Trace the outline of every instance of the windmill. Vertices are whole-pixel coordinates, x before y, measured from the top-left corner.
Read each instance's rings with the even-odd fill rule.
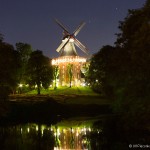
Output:
[[[59,21],[56,18],[55,21],[63,30],[63,38],[62,42],[56,50],[56,51],[60,53],[60,56],[76,56],[78,55],[75,48],[75,45],[80,49],[86,54],[88,55],[88,50],[79,40],[78,41],[76,37],[85,24],[85,22],[81,22],[74,32],[71,35],[70,33],[66,27]]]
[[[58,80],[60,85],[62,86],[66,85],[70,85],[70,88],[72,85],[76,86],[80,85],[84,82],[82,78],[81,77],[81,69],[84,63],[85,65],[86,61],[86,58],[78,56],[75,46],[76,46],[84,53],[88,55],[88,50],[76,37],[85,24],[85,22],[81,22],[74,32],[71,34],[68,30],[61,22],[56,19],[55,18],[55,22],[63,29],[63,37],[62,42],[56,50],[56,51],[60,53],[60,56],[57,58],[52,59],[52,65],[58,66],[59,70],[59,78]],[[70,77],[71,75],[71,79]]]

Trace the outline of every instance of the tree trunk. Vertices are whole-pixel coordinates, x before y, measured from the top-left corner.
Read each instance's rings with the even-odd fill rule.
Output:
[[[37,86],[38,94],[39,96],[40,94],[40,85]]]
[[[70,81],[70,89],[71,87],[71,79]]]

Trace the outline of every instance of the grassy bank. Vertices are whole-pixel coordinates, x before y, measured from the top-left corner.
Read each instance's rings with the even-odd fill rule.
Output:
[[[42,94],[47,95],[100,95],[96,93],[89,87],[70,87],[72,88],[66,87],[58,87],[58,88],[54,90],[53,88],[46,89],[45,91],[45,89],[41,89],[41,94],[44,95]],[[33,90],[25,94],[32,94],[30,95],[34,94],[37,94],[37,90]]]
[[[88,87],[74,87],[70,88],[66,87],[60,87],[55,90],[51,88],[51,89],[46,90],[42,89],[41,91],[41,95],[37,95],[37,91],[35,90],[29,92],[24,94],[12,95],[9,96],[9,100],[12,101],[34,101],[32,102],[40,101],[44,101],[48,99],[53,99],[57,102],[59,103],[72,104],[96,104],[100,105],[104,104],[108,104],[111,102],[103,96],[92,91],[92,89]]]

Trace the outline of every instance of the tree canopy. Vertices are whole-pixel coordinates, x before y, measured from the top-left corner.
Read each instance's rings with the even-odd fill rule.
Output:
[[[100,51],[94,55],[91,61],[89,72],[89,78],[91,82],[92,88],[97,90],[105,94],[105,95],[113,100],[113,108],[115,112],[122,114],[123,126],[131,127],[135,130],[140,128],[141,129],[149,126],[149,122],[144,118],[149,118],[150,114],[150,107],[149,103],[150,93],[150,71],[149,67],[150,61],[150,0],[147,0],[144,6],[140,9],[133,10],[129,10],[127,17],[122,21],[119,24],[120,33],[117,34],[117,39],[114,47],[108,46],[107,45],[100,49]],[[140,122],[144,122],[144,124],[140,124]]]
[[[25,78],[27,78],[26,71],[27,64],[31,54],[33,50],[32,49],[31,45],[26,43],[24,43],[18,42],[20,43],[16,43],[16,49],[19,55],[20,64],[18,78],[20,84],[25,84],[27,79]]]
[[[127,16],[123,22],[121,22],[119,27],[121,31],[121,34],[118,34],[118,37],[116,42],[117,46],[122,47],[125,51],[129,52],[126,54],[129,55],[131,62],[129,67],[128,70],[130,77],[130,86],[127,88],[133,91],[132,92],[134,91],[135,95],[137,93],[141,94],[139,96],[144,97],[149,95],[150,79],[149,80],[150,71],[148,66],[150,63],[150,57],[149,53],[150,47],[150,0],[147,0],[147,1],[144,6],[140,9],[133,10],[129,10],[128,16]]]
[[[17,51],[15,51],[13,46],[7,43],[3,42],[3,40],[1,40],[0,45],[0,89],[1,87],[0,92],[2,95],[5,95],[4,93],[6,92],[7,93],[6,96],[10,91],[11,90],[12,90],[16,87],[18,82],[17,79],[17,75],[18,71],[17,69],[19,66],[18,55]]]
[[[53,77],[52,68],[50,61],[51,60],[47,57],[43,55],[42,51],[38,50],[37,50],[33,52],[32,52],[27,65],[27,73],[29,78],[28,81],[30,85],[37,86],[37,90],[39,95],[40,93],[41,86],[45,87],[43,88],[48,88],[48,87],[52,81]]]

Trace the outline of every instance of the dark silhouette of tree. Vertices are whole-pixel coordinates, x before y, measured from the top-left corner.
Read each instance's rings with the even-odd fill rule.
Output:
[[[4,39],[2,34],[0,32],[0,40],[1,44]]]
[[[11,92],[9,91],[14,90],[17,85],[17,77],[18,65],[19,67],[18,62],[19,64],[18,59],[18,55],[17,51],[14,50],[13,46],[7,43],[3,42],[2,38],[1,37],[0,46],[0,96],[2,99],[6,99],[3,97],[7,97],[7,95]]]
[[[31,45],[27,44],[28,43],[24,43],[18,42],[20,43],[16,43],[16,49],[19,54],[20,60],[20,66],[18,80],[19,78],[19,83],[24,84],[26,83],[27,78],[26,73],[26,69],[28,61],[32,52],[32,48]]]
[[[150,78],[149,80],[150,71],[148,66],[150,63],[150,51],[149,53],[150,45],[150,0],[147,0],[147,1],[144,6],[140,9],[133,10],[129,10],[129,12],[127,16],[124,21],[121,22],[119,27],[121,31],[121,32],[118,36],[116,43],[116,45],[122,48],[126,51],[127,51],[127,55],[130,57],[130,61],[131,61],[130,65],[128,68],[128,77],[130,77],[130,80],[127,85],[127,92],[131,94],[131,93],[135,95],[134,97],[138,96],[142,98],[146,96],[150,96],[149,89],[150,91]]]
[[[106,46],[105,46],[97,53],[92,57],[89,69],[89,73],[88,77],[90,82],[93,89],[94,90],[100,93],[107,93],[106,95],[108,94],[108,90],[110,92],[113,80],[112,77],[112,72],[113,72],[115,68],[113,68],[111,62],[113,58],[114,47],[108,45]],[[110,73],[111,71],[111,75]]]
[[[133,10],[129,10],[127,17],[119,24],[120,33],[117,34],[117,38],[115,47],[111,48],[110,46],[104,46],[98,53],[94,55],[91,61],[89,73],[92,86],[98,84],[97,87],[105,93],[106,95],[114,100],[113,104],[113,108],[114,112],[120,115],[120,119],[118,116],[118,128],[122,129],[126,137],[131,137],[126,140],[130,142],[136,140],[137,144],[141,140],[143,136],[143,132],[146,131],[150,124],[148,120],[150,120],[150,100],[149,102],[150,94],[150,71],[149,67],[150,61],[150,0],[147,0],[144,6],[140,9]],[[137,132],[140,131],[141,135]],[[143,139],[146,140],[146,138]]]
[[[120,95],[120,99],[122,99],[122,101],[118,102],[125,116],[125,117],[122,118],[126,118],[129,120],[127,121],[124,120],[124,126],[128,126],[130,129],[131,127],[135,130],[138,129],[142,129],[148,126],[149,126],[149,122],[146,120],[149,120],[150,112],[150,106],[149,102],[150,94],[150,71],[149,67],[150,61],[150,17],[150,0],[147,0],[145,4],[142,8],[133,10],[129,10],[127,17],[121,22],[119,28],[121,32],[118,35],[116,43],[116,47],[118,47],[126,52],[127,53],[123,56],[129,58],[126,62],[130,65],[126,66],[123,64],[122,69],[124,66],[124,70],[126,70],[126,75],[122,78],[122,82],[127,81],[122,85],[123,93],[121,97]],[[128,113],[126,113],[127,108],[128,109]],[[129,61],[130,63],[127,62]]]
[[[30,85],[36,86],[37,84],[37,90],[38,94],[40,94],[41,86],[45,87],[43,88],[48,88],[48,87],[52,81],[53,77],[52,68],[50,61],[50,59],[49,58],[44,56],[40,50],[35,50],[37,51],[32,52],[27,65],[27,72],[29,79],[28,81]]]

